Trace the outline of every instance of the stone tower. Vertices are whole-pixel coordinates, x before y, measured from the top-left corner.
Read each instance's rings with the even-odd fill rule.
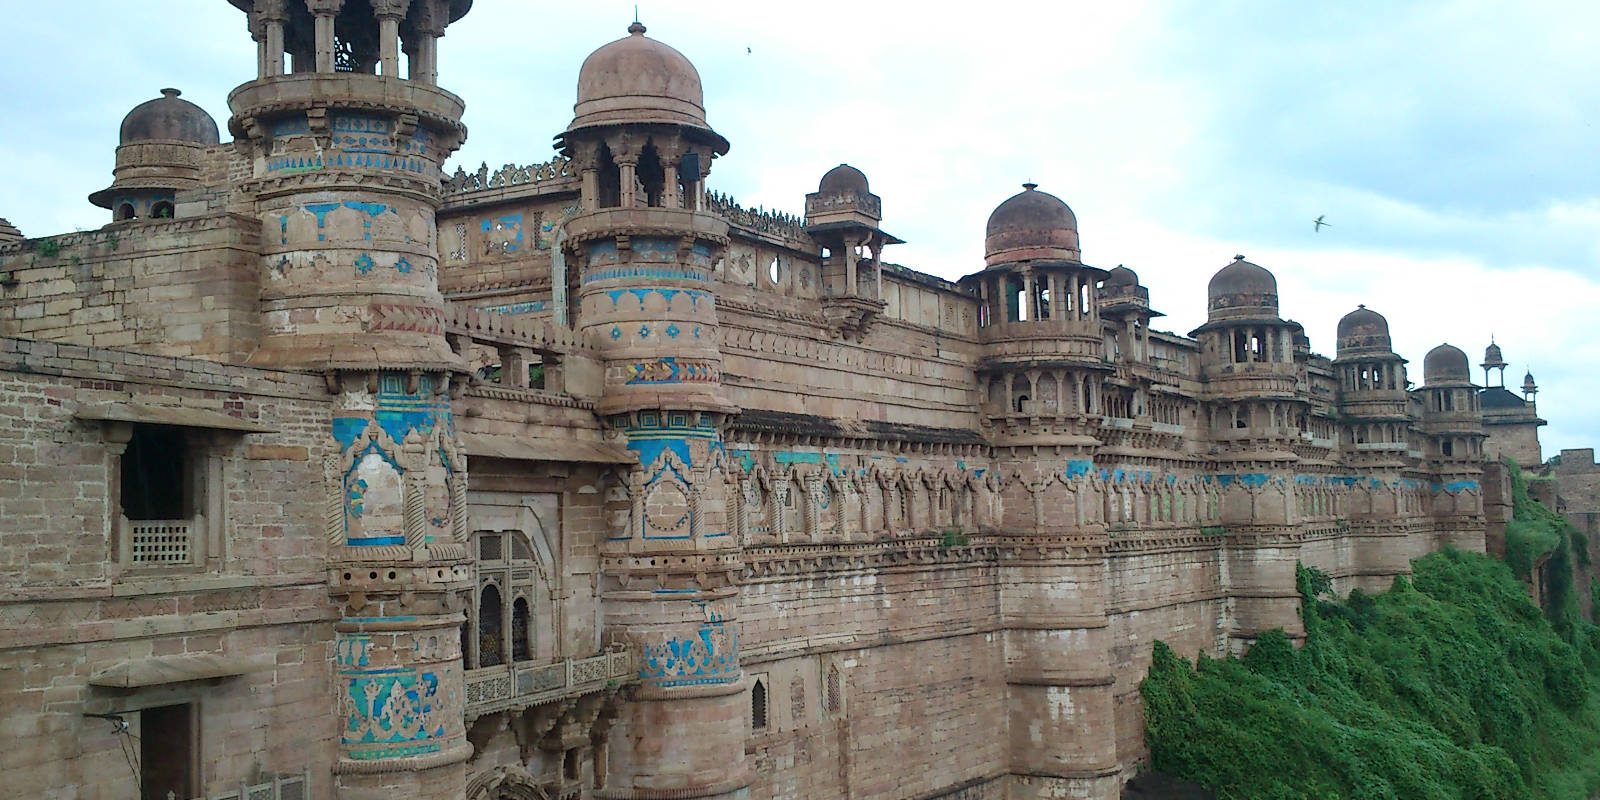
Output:
[[[1280,627],[1297,637],[1303,629],[1298,614],[1298,598],[1291,589],[1298,552],[1291,481],[1300,459],[1295,449],[1309,424],[1309,402],[1295,391],[1299,380],[1296,343],[1304,337],[1300,325],[1280,318],[1276,279],[1269,271],[1238,256],[1215,274],[1208,285],[1208,322],[1190,334],[1200,341],[1200,374],[1206,385],[1206,410],[1222,494],[1222,521],[1229,534],[1228,563],[1233,595],[1233,647],[1250,642],[1261,632]]]
[[[1393,353],[1387,318],[1361,305],[1338,322],[1335,367],[1340,385],[1340,410],[1346,425],[1344,446],[1352,463],[1383,469],[1396,470],[1404,466],[1408,445],[1407,382],[1404,359]]]
[[[334,777],[341,798],[461,796],[470,747],[464,735],[460,628],[463,617],[452,592],[467,582],[465,463],[457,446],[448,391],[465,367],[445,341],[436,259],[436,212],[440,204],[440,165],[465,138],[462,100],[436,86],[436,39],[471,7],[470,0],[229,0],[247,14],[258,52],[258,76],[230,93],[230,129],[250,172],[240,191],[261,226],[260,299],[264,333],[252,365],[322,371],[336,397],[328,434],[335,447],[325,461],[327,543],[332,594],[342,609],[335,636],[335,677],[341,750]],[[409,56],[409,71],[401,75],[402,51]]]
[[[1004,502],[998,532],[1004,545],[1018,548],[1016,556],[1003,562],[1001,575],[1010,745],[1010,772],[1019,777],[1016,797],[1113,797],[1116,793],[1116,737],[1097,733],[1113,726],[1114,706],[1103,561],[1106,536],[1102,486],[1093,462],[1101,442],[1094,435],[1104,421],[1100,390],[1107,370],[1098,285],[1107,273],[1081,262],[1076,216],[1062,200],[1025,183],[1023,191],[998,205],[986,224],[985,270],[961,279],[961,287],[979,298],[980,386],[986,392],[984,410]]]
[[[113,211],[113,221],[126,221],[140,218],[171,219],[177,216],[176,193],[183,190],[198,188],[202,180],[201,163],[205,148],[219,144],[219,132],[215,120],[200,107],[181,98],[179,89],[162,89],[162,97],[141,104],[130,111],[121,124],[112,186],[89,195],[91,203]]]
[[[1441,344],[1428,352],[1424,360],[1424,383],[1420,390],[1425,404],[1421,426],[1430,439],[1427,457],[1437,476],[1437,482],[1432,488],[1432,515],[1439,543],[1480,551],[1484,548],[1481,478],[1485,435],[1479,393],[1471,381],[1468,357],[1463,351],[1449,344]]]
[[[607,502],[617,521],[602,551],[606,629],[642,648],[641,685],[620,719],[604,764],[595,766],[618,797],[739,797],[752,780],[742,753],[749,722],[748,687],[738,659],[737,578],[740,562],[737,538],[729,534],[723,425],[733,408],[723,394],[714,267],[728,244],[727,222],[704,211],[704,186],[713,158],[727,153],[728,143],[707,124],[699,75],[682,53],[645,36],[646,28],[635,21],[625,37],[595,50],[581,66],[574,119],[558,142],[581,174],[581,209],[566,225],[565,249],[578,278],[576,325],[603,348],[604,388],[597,412],[638,457],[638,466],[624,486],[613,487]]]
[[[1344,511],[1356,533],[1365,535],[1359,555],[1361,573],[1385,576],[1405,572],[1409,558],[1417,554],[1406,540],[1411,521],[1421,516],[1419,508],[1413,507],[1416,481],[1406,475],[1410,462],[1411,426],[1405,360],[1394,352],[1387,318],[1363,305],[1341,318],[1337,326],[1336,357],[1332,364],[1339,383],[1340,443],[1343,461],[1359,471],[1367,480],[1355,488],[1361,498]],[[1385,586],[1362,587],[1381,591]]]

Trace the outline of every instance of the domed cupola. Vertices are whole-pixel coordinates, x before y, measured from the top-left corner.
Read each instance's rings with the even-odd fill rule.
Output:
[[[1003,202],[993,211],[986,226],[985,263],[991,267],[1012,262],[1033,260],[1082,261],[1076,216],[1066,203],[1054,195],[1037,190],[1037,184],[1027,183],[1022,191]]]
[[[714,132],[707,122],[701,78],[692,63],[676,49],[645,35],[647,28],[636,21],[628,29],[629,35],[599,48],[585,60],[580,70],[574,117],[564,137],[582,129],[641,124],[681,126],[692,130],[719,155],[727,153],[728,141]]]
[[[824,314],[837,335],[851,340],[865,335],[872,322],[887,305],[881,298],[882,268],[882,248],[902,241],[881,230],[881,198],[871,192],[866,175],[855,167],[842,163],[823,174],[816,191],[805,197],[806,230],[816,243],[822,261]]]
[[[1138,276],[1135,271],[1119,264],[1107,273],[1100,286],[1099,295],[1102,312],[1107,312],[1114,308],[1133,307],[1149,310],[1149,289],[1140,285]],[[1157,312],[1150,312],[1154,316],[1163,316]]]
[[[1233,262],[1217,272],[1208,283],[1208,318],[1212,320],[1227,318],[1278,318],[1279,309],[1276,279],[1270,271],[1246,260],[1239,254]]]
[[[92,204],[114,211],[114,220],[123,221],[138,218],[172,218],[176,213],[175,195],[179,191],[200,186],[201,162],[205,148],[220,144],[219,129],[214,119],[201,107],[181,98],[179,89],[162,89],[162,97],[139,104],[124,119],[121,125],[112,186],[89,195]]]
[[[584,61],[579,74],[574,117],[566,130],[557,136],[556,147],[571,159],[582,177],[582,205],[589,209],[648,207],[679,208],[695,211],[704,206],[704,180],[710,173],[712,159],[728,153],[730,143],[710,127],[706,119],[701,78],[695,67],[680,51],[645,35],[646,27],[636,21],[628,29],[629,35],[598,48]]]
[[[1386,317],[1362,305],[1356,309],[1341,318],[1337,326],[1337,352],[1340,357],[1373,351],[1387,353],[1392,351],[1392,342]]]
[[[1462,350],[1446,343],[1438,346],[1428,352],[1424,360],[1424,383],[1425,387],[1459,385],[1471,385],[1470,367],[1468,358]]]
[[[870,194],[868,179],[862,171],[848,164],[841,163],[824,174],[819,183],[818,194]]]
[[[870,191],[867,177],[860,169],[841,163],[824,174],[819,183],[818,190],[806,196],[806,218],[809,227],[829,227],[847,221],[873,227],[881,220],[881,199]]]
[[[162,89],[162,97],[139,104],[124,118],[120,130],[120,144],[151,141],[174,141],[206,146],[220,143],[219,128],[214,119],[200,106],[181,98],[181,92],[173,88]]]

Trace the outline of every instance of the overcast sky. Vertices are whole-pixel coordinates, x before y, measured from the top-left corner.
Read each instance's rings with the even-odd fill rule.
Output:
[[[1600,171],[1595,124],[1600,110],[1600,3],[1500,2],[986,2],[943,13],[930,3],[815,0],[785,3],[646,0],[639,10],[652,35],[684,51],[703,75],[710,123],[733,143],[710,182],[745,203],[798,212],[824,170],[844,161],[863,169],[884,201],[884,228],[909,242],[888,251],[887,259],[952,279],[981,268],[983,228],[989,212],[1028,179],[1067,201],[1077,214],[1087,263],[1135,268],[1164,317],[1157,325],[1184,334],[1203,321],[1207,279],[1239,252],[1276,273],[1284,316],[1304,322],[1316,350],[1332,356],[1336,320],[1361,302],[1385,314],[1418,383],[1425,351],[1446,340],[1478,362],[1492,333],[1512,364],[1507,383],[1519,386],[1526,367],[1538,378],[1545,454],[1600,441]],[[159,14],[147,3],[101,0],[40,4],[12,4],[0,33],[0,212],[31,237],[100,226],[109,216],[83,199],[109,183],[119,120],[130,108],[172,85],[211,112],[226,130],[226,92],[253,76],[254,55],[243,15],[223,0],[162,0]],[[468,166],[547,161],[550,138],[570,121],[577,70],[587,52],[626,33],[633,2],[478,0],[471,14],[451,28],[441,47],[441,84],[467,99],[470,140],[456,160]],[[1333,226],[1313,232],[1319,214]]]

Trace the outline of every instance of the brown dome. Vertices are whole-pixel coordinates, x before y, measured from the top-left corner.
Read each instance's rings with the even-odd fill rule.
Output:
[[[202,108],[179,97],[180,90],[170,88],[161,90],[163,97],[137,105],[123,120],[120,131],[120,144],[150,141],[179,141],[202,145],[214,145],[220,142],[218,126],[213,118]]]
[[[1391,351],[1392,342],[1387,321],[1382,315],[1362,305],[1342,318],[1337,325],[1337,349],[1340,354],[1354,350],[1376,350]]]
[[[1471,378],[1468,358],[1463,351],[1449,344],[1441,344],[1428,352],[1424,360],[1424,385],[1470,384]]]
[[[864,194],[869,193],[868,178],[859,170],[847,164],[841,164],[825,173],[819,184],[818,194],[843,194],[853,192]]]
[[[705,113],[701,79],[694,65],[674,48],[645,36],[646,27],[636,21],[628,28],[630,35],[605,45],[593,52],[580,68],[575,116],[567,130],[621,124],[673,124],[711,132]],[[727,142],[716,135],[719,153],[727,150]]]
[[[1119,264],[1107,274],[1103,286],[1108,289],[1136,286],[1138,282],[1138,276],[1134,271]]]
[[[1234,261],[1217,272],[1208,284],[1208,309],[1210,318],[1227,317],[1278,317],[1278,300],[1276,280],[1272,273],[1264,268],[1247,261],[1240,254]]]
[[[1070,207],[1056,196],[1037,190],[1035,183],[1024,184],[1024,191],[1003,202],[992,213],[986,226],[985,261],[990,266],[1016,261],[1039,259],[1077,261],[1081,259],[1076,218]]]

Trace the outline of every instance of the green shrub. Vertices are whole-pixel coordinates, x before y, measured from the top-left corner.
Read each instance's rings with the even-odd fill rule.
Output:
[[[1330,599],[1331,580],[1318,570],[1302,569],[1298,576],[1308,639],[1298,651],[1280,630],[1262,635],[1244,659],[1202,659],[1193,667],[1158,642],[1151,670],[1142,688],[1152,768],[1205,785],[1223,798],[1347,798],[1435,798],[1587,800],[1600,788],[1600,660],[1593,657],[1596,626],[1574,619],[1566,636],[1530,600],[1525,586],[1505,564],[1484,556],[1448,550],[1415,561],[1413,577],[1376,596],[1356,593],[1343,602]]]

